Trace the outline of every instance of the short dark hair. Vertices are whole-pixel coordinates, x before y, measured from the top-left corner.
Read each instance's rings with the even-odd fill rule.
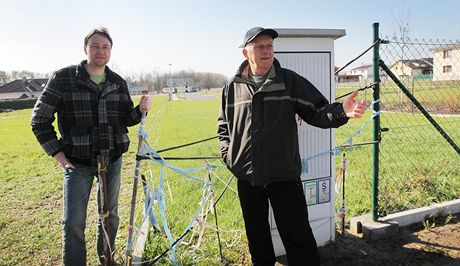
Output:
[[[111,38],[107,28],[103,27],[100,27],[98,28],[93,29],[89,32],[88,32],[84,39],[84,46],[86,47],[88,43],[88,40],[95,34],[99,34],[104,35],[110,42],[112,47],[113,45],[113,43],[112,38]]]

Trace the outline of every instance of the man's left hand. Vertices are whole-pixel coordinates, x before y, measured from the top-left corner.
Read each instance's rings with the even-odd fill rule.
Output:
[[[366,112],[367,106],[367,102],[364,100],[356,101],[355,98],[359,95],[358,91],[355,91],[345,99],[345,100],[342,104],[344,110],[347,117],[352,118],[360,118]]]

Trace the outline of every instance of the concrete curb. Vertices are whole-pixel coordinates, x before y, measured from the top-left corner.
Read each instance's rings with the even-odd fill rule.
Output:
[[[373,221],[370,214],[351,218],[350,223],[350,231],[354,234],[363,234],[364,239],[371,241],[393,236],[399,232],[399,227],[402,227],[421,222],[428,217],[436,217],[451,214],[460,213],[460,199],[456,199],[451,201],[432,205],[430,206],[414,209],[392,214],[378,220],[377,222]]]
[[[425,218],[430,216],[434,217],[446,215],[450,214],[459,213],[460,211],[460,199],[456,199],[451,201],[432,205],[430,206],[420,208],[401,212],[389,215],[383,218],[382,221],[387,221],[392,220],[398,222],[400,227],[403,227],[415,223],[422,222]]]

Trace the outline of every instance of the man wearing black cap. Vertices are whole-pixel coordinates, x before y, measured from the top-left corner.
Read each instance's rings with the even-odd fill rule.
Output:
[[[293,71],[282,68],[274,57],[273,40],[279,36],[275,30],[256,27],[247,31],[240,47],[246,60],[242,63],[234,77],[229,80],[223,89],[221,107],[218,119],[218,132],[221,155],[228,168],[238,179],[238,191],[253,265],[275,265],[275,257],[268,219],[269,202],[272,207],[278,230],[286,251],[289,265],[320,265],[320,260],[316,243],[308,219],[308,212],[300,178],[301,170],[297,130],[296,114],[310,125],[322,128],[336,128],[347,123],[349,118],[359,118],[364,114],[367,102],[354,100],[358,94],[353,92],[343,103],[329,104],[326,98],[307,80]]]

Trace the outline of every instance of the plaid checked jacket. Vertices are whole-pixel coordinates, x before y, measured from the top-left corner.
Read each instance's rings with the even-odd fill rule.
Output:
[[[66,67],[55,72],[47,83],[33,110],[31,121],[32,130],[40,144],[48,155],[53,156],[63,150],[67,157],[79,159],[91,159],[101,154],[116,158],[128,150],[129,144],[128,131],[127,127],[138,124],[141,119],[141,113],[138,106],[134,107],[133,103],[129,94],[126,81],[106,66],[106,81],[98,85],[89,80],[89,75],[84,66],[87,61],[82,61],[79,65]],[[52,122],[55,120],[55,113],[57,113],[57,123],[60,135],[59,140]]]

